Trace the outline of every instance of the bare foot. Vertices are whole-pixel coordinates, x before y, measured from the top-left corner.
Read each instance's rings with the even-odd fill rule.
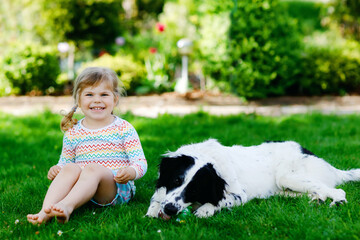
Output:
[[[40,210],[40,212],[36,214],[28,214],[27,216],[27,220],[34,225],[40,225],[49,221],[51,218],[52,217],[48,216],[47,212],[50,212],[50,208],[48,208]]]
[[[56,216],[58,222],[63,223],[69,222],[68,221],[72,212],[71,208],[70,210],[66,205],[59,203],[52,205],[51,210],[47,215],[51,218]]]

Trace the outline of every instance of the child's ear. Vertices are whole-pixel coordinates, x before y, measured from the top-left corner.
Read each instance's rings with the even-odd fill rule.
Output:
[[[119,103],[119,96],[115,96],[114,100],[116,107]]]

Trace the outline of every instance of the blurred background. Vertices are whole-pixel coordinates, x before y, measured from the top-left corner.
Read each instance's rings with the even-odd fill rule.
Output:
[[[0,0],[0,96],[17,95],[70,95],[73,81],[82,69],[89,66],[105,66],[113,69],[118,75],[128,95],[144,95],[176,91],[181,92],[211,91],[234,94],[246,99],[258,99],[277,96],[351,95],[360,93],[360,0],[220,0],[9,0]]]

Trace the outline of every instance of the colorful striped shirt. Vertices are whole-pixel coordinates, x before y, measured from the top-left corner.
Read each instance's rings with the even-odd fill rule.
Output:
[[[94,130],[85,128],[82,124],[83,118],[81,120],[64,134],[62,152],[59,161],[57,165],[62,167],[66,164],[71,162],[83,167],[90,163],[97,163],[112,170],[118,170],[127,167],[131,167],[135,169],[136,173],[136,179],[140,178],[147,172],[147,163],[140,141],[139,137],[134,127],[127,121],[115,116],[115,119],[113,123],[103,128]]]

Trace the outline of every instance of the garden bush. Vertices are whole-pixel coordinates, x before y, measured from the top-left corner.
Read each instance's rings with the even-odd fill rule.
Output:
[[[11,87],[10,83],[6,77],[5,77],[4,73],[5,72],[0,70],[0,97],[3,96],[9,95],[11,92]],[[3,60],[0,56],[0,67]]]
[[[339,35],[327,34],[316,34],[307,41],[307,45],[301,58],[300,66],[302,71],[296,76],[296,82],[287,91],[288,94],[299,95],[317,95],[330,94],[343,95],[347,93],[352,93],[360,91],[360,44],[354,41],[342,39]]]
[[[321,22],[327,10],[326,5],[320,2],[313,1],[293,0],[283,0],[278,3],[285,6],[289,15],[296,20],[299,26],[300,32],[304,35],[311,35],[315,31],[323,31],[327,29]]]
[[[224,69],[230,69],[225,74],[230,76],[230,83],[237,93],[243,96],[256,98],[261,97],[284,95],[287,87],[293,84],[293,79],[296,73],[299,54],[301,47],[301,40],[296,23],[291,18],[287,16],[285,9],[275,1],[255,1],[247,0],[238,2],[231,15],[230,38],[230,44],[229,48],[231,55],[229,66]]]
[[[120,79],[128,94],[133,94],[136,92],[136,88],[140,86],[146,75],[145,69],[143,65],[133,60],[134,59],[130,56],[117,55],[113,56],[106,54],[90,62],[84,63],[79,70],[80,73],[84,68],[88,67],[97,66],[107,67],[115,71]]]
[[[60,72],[59,62],[56,53],[56,49],[32,44],[17,44],[7,52],[3,59],[3,74],[11,84],[13,92],[19,94],[25,94],[34,90],[37,92],[45,93],[50,89],[56,87],[56,80]]]
[[[357,42],[343,39],[335,28],[321,25],[321,19],[325,5],[295,1],[287,2],[261,0],[257,1],[247,0],[242,1],[232,0],[221,1],[209,0],[199,5],[198,14],[201,18],[199,25],[199,51],[202,58],[205,74],[215,81],[217,86],[222,90],[231,91],[245,98],[263,98],[272,96],[293,95],[306,95],[343,94],[355,92],[360,90],[360,46]]]
[[[228,47],[229,46],[230,13],[233,8],[233,1],[229,0],[221,1],[211,0],[205,1],[195,0],[199,5],[196,15],[199,16],[199,21],[198,25],[199,29],[199,39],[197,43],[198,50],[202,63],[204,74],[208,77],[207,85],[209,85],[209,80],[214,80],[214,84],[222,90],[230,91],[227,76],[223,74],[223,70],[231,57]]]
[[[344,36],[355,39],[360,42],[360,0],[334,0],[329,2],[330,8],[330,16],[332,20],[338,24]]]
[[[298,60],[300,55],[298,51],[301,49],[301,40],[297,26],[295,21],[287,15],[283,5],[278,4],[278,1],[269,1],[265,0],[257,1],[246,0],[242,1],[221,1],[209,0],[200,7],[200,14],[204,15],[203,19],[201,34],[203,39],[201,42],[201,53],[205,60],[204,69],[206,73],[225,89],[231,90],[244,97],[251,98],[255,98],[279,95],[285,94],[285,89],[293,83],[293,77],[296,73]],[[212,41],[212,47],[206,45]],[[210,26],[214,29],[212,29],[205,26]]]

